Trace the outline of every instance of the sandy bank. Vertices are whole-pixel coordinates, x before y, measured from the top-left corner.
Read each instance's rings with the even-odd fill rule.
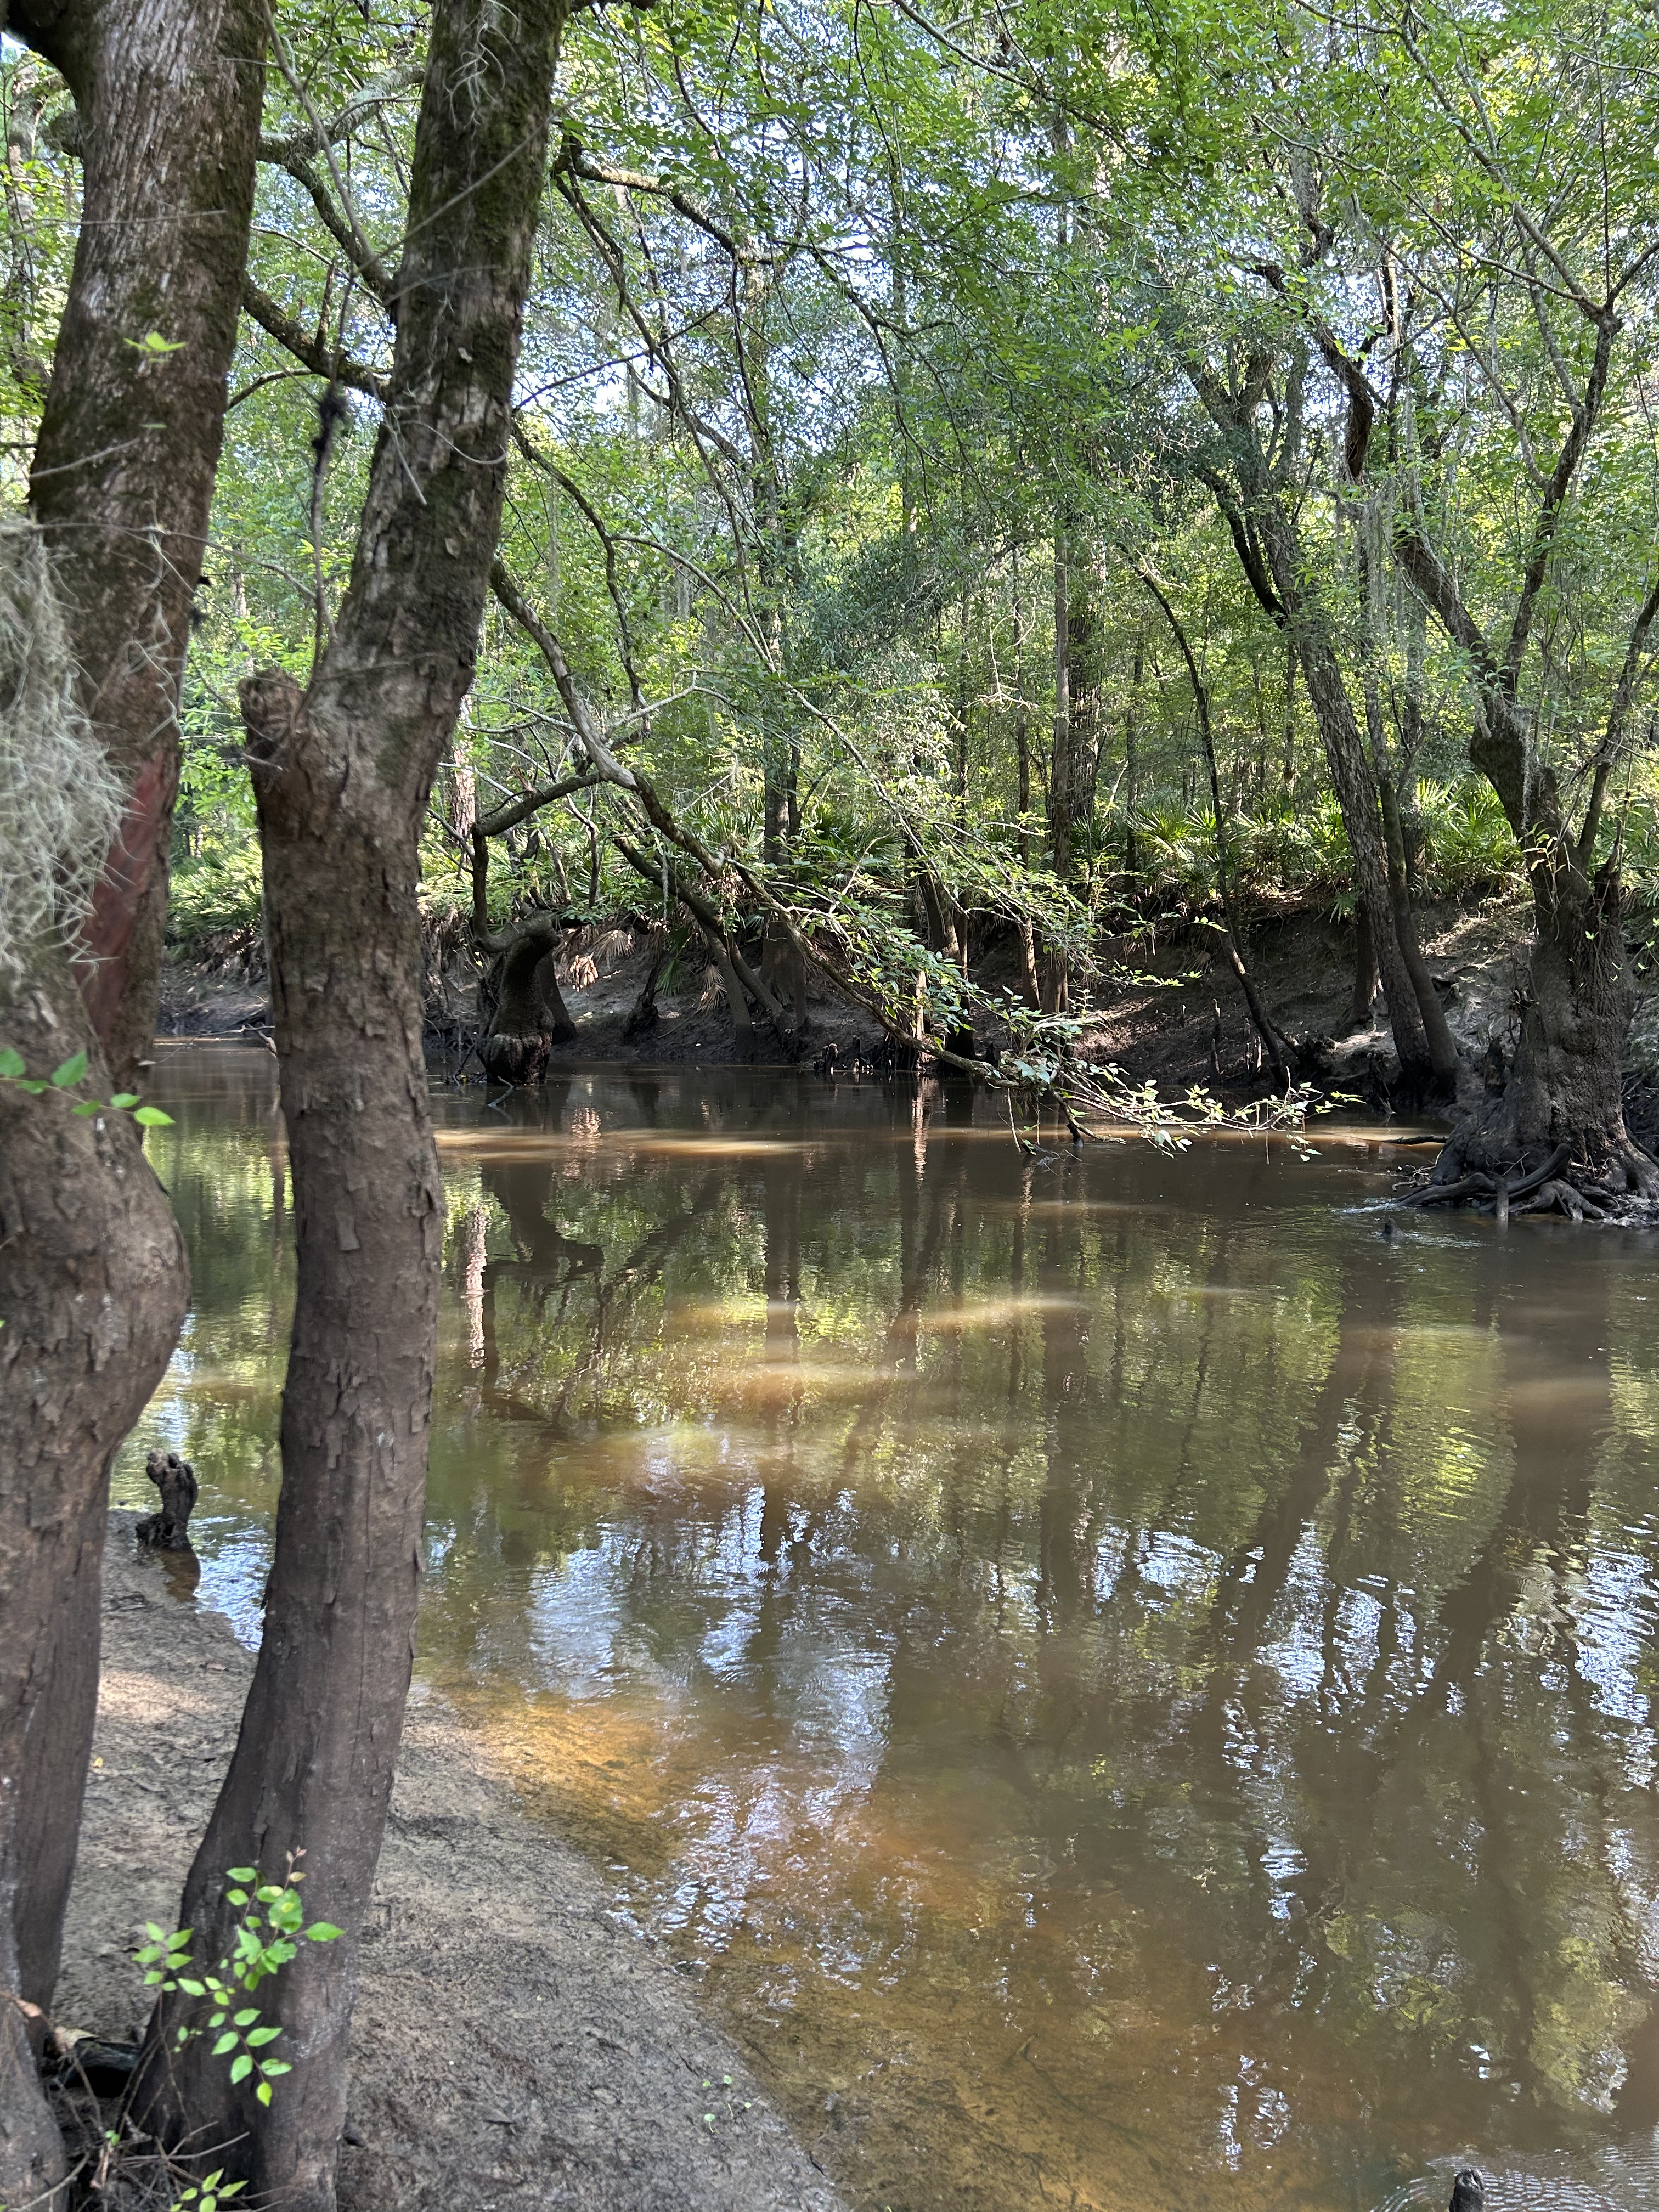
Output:
[[[532,2205],[618,2212],[836,2212],[842,2202],[769,2107],[732,2045],[701,2018],[668,1963],[607,1917],[606,1893],[586,1862],[532,1825],[495,1779],[453,1716],[431,1698],[412,1707],[366,1942],[354,2036],[350,2127],[364,2139],[342,2154],[342,2212],[498,2212]],[[94,1757],[56,2011],[60,2021],[118,2039],[144,2017],[141,1977],[130,1955],[145,1918],[173,1926],[182,1880],[233,1746],[252,1662],[222,1620],[174,1593],[162,1561],[137,1554],[131,1514],[115,1514],[106,1551],[103,1676]]]

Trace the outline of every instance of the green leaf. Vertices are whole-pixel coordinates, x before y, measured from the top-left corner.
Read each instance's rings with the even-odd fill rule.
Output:
[[[239,2038],[234,2031],[227,2030],[216,2039],[211,2055],[216,2058],[236,2048]]]
[[[52,1073],[51,1081],[53,1087],[61,1088],[70,1087],[80,1082],[86,1074],[88,1066],[88,1054],[83,1048],[61,1063]]]
[[[292,2070],[290,2064],[285,2062],[272,2060],[261,2063],[260,2071],[264,2075],[272,2078],[284,2075]]]
[[[0,1048],[0,1079],[11,1079],[26,1073],[26,1064],[21,1055],[13,1047]]]
[[[127,1110],[136,1106],[139,1102],[139,1094],[124,1091],[114,1094],[108,1102],[111,1108],[121,1110]]]
[[[133,1115],[134,1121],[143,1127],[173,1126],[173,1117],[160,1109],[151,1105],[142,1105],[136,1109]]]
[[[239,1867],[228,1869],[227,1874],[229,1880],[240,1883],[254,1883],[258,1878],[257,1869]]]
[[[178,1987],[191,1996],[199,1997],[206,1994],[205,1986],[202,1981],[180,1978]]]
[[[260,2047],[277,2039],[283,2032],[281,2027],[267,2025],[252,2030],[247,2033],[246,2041],[251,2047]]]
[[[234,2061],[230,2069],[230,2080],[233,2084],[237,2084],[245,2079],[252,2069],[253,2063],[252,2057],[246,2052],[242,2052]]]
[[[304,1930],[305,1936],[313,1942],[322,1942],[338,1939],[343,1934],[343,1930],[334,1924],[320,1921],[313,1923]]]
[[[41,1095],[48,1086],[44,1079],[32,1079],[19,1081],[18,1087],[29,1095],[35,1096]]]
[[[78,1103],[71,1111],[77,1117],[92,1117],[104,1110],[102,1103],[95,1098]]]
[[[259,2020],[260,2015],[258,2008],[247,2008],[238,2012],[234,2016],[234,2025],[240,2028],[244,2028],[251,2026]]]
[[[262,2081],[257,2085],[255,2093],[257,2100],[262,2106],[269,2106],[271,2101],[272,2092],[269,2081]]]

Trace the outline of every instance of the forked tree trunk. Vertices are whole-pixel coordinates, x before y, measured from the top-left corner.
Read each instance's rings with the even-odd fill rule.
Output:
[[[60,70],[75,94],[83,174],[82,222],[32,478],[31,503],[52,548],[87,717],[129,792],[125,820],[94,897],[77,994],[60,951],[38,945],[0,1008],[0,1036],[38,1074],[89,1042],[103,1091],[128,1085],[154,1034],[169,834],[179,759],[177,702],[219,450],[253,190],[267,17],[257,0],[72,0],[62,7],[21,0],[7,26]],[[127,1119],[69,1120],[64,1098],[34,1098],[0,1091],[0,1986],[41,2006],[51,1999],[76,1849],[97,1686],[103,1516],[111,1456],[166,1369],[188,1297],[184,1247]],[[20,2204],[32,2195],[7,2168],[7,2145],[40,2138],[46,2107],[13,2043],[0,2071],[0,2198]],[[13,2038],[19,2014],[8,2003],[0,2038]]]
[[[181,1914],[209,1961],[224,1948],[236,1915],[225,1899],[225,1870],[245,1863],[278,1875],[290,1850],[304,1850],[309,1910],[344,1929],[339,1942],[309,1946],[260,1994],[291,2072],[267,2109],[228,2079],[207,2037],[172,2049],[191,2001],[179,1996],[158,2008],[136,2105],[173,2140],[228,2145],[213,2157],[286,2212],[332,2212],[360,1933],[383,1835],[413,1653],[443,1212],[422,1054],[416,847],[428,790],[471,681],[503,498],[513,383],[538,209],[562,1],[441,0],[434,14],[416,144],[388,420],[376,446],[348,593],[307,691],[278,671],[248,679],[242,694],[260,823],[281,1092],[291,1150],[298,1254],[296,1312],[282,1415],[283,1484],[263,1644],[232,1765],[185,1887]]]

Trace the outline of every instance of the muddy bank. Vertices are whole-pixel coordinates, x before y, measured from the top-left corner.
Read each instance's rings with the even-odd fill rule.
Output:
[[[1221,951],[1218,933],[1199,922],[1176,921],[1138,937],[1102,941],[1102,974],[1093,989],[1099,1020],[1078,1039],[1084,1057],[1120,1064],[1133,1079],[1180,1090],[1194,1083],[1233,1093],[1255,1085],[1260,1057],[1241,994]],[[714,973],[685,971],[657,994],[655,1023],[641,1032],[630,1026],[659,941],[645,930],[595,928],[573,931],[554,965],[578,1038],[553,1050],[552,1064],[730,1065],[748,1063]],[[1249,957],[1269,1012],[1289,1036],[1328,1042],[1333,1080],[1380,1099],[1398,1072],[1379,997],[1370,1028],[1354,1028],[1351,1006],[1355,944],[1352,923],[1305,908],[1259,918],[1249,932]],[[1467,1064],[1478,1069],[1492,1045],[1512,1052],[1526,977],[1528,902],[1515,897],[1469,907],[1425,907],[1418,916],[1425,954]],[[270,1009],[263,977],[234,966],[171,963],[163,978],[162,1034],[230,1037],[268,1028]],[[470,957],[453,951],[428,970],[429,1037],[435,1073],[463,1052],[478,1022],[477,971]],[[842,1068],[882,1046],[882,1031],[863,1011],[835,995],[814,975],[807,1002],[809,1057],[816,1060],[833,1043]],[[1641,977],[1627,1061],[1644,1127],[1659,1115],[1658,991]],[[1012,944],[994,951],[975,973],[992,990],[1018,981]]]
[[[499,2212],[513,2206],[578,2208],[578,2212],[836,2212],[842,2202],[769,2106],[732,2046],[698,2015],[684,1986],[653,1948],[617,1925],[593,1869],[526,1818],[449,1711],[416,1689],[365,1946],[354,2033],[350,2131],[341,2164],[341,2212]],[[141,1973],[131,1957],[146,1918],[173,1927],[181,1883],[233,1746],[252,1661],[222,1620],[177,1592],[161,1560],[137,1553],[131,1514],[114,1514],[106,1552],[103,1672],[94,1758],[55,2015],[61,2023],[122,2040],[145,2016]]]

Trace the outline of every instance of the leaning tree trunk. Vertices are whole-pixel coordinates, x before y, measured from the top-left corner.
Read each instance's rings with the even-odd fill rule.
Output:
[[[489,0],[441,0],[434,14],[416,146],[388,417],[376,447],[347,597],[307,693],[280,671],[249,678],[242,695],[259,815],[282,1100],[290,1141],[298,1252],[295,1319],[282,1413],[283,1483],[264,1639],[232,1765],[185,1887],[181,1916],[210,1961],[225,1948],[237,1916],[225,1897],[225,1870],[246,1863],[279,1876],[289,1851],[304,1850],[309,1908],[344,1929],[337,1943],[308,1946],[259,1996],[292,2069],[268,2108],[229,2081],[208,2037],[173,2048],[191,2002],[179,1993],[157,2008],[135,2106],[173,2141],[221,2143],[213,2159],[287,2212],[332,2212],[360,1935],[384,1831],[413,1651],[443,1213],[422,1054],[416,849],[428,793],[471,681],[503,498],[514,374],[534,241],[562,0],[528,0],[506,12]]]
[[[125,813],[94,898],[77,994],[59,945],[36,943],[0,998],[0,1039],[39,1074],[88,1043],[104,1090],[128,1084],[154,1033],[168,836],[179,753],[176,706],[216,468],[252,197],[267,18],[258,0],[73,0],[58,7],[21,0],[7,26],[59,70],[74,92],[84,175],[82,221],[33,473],[31,504],[52,549],[84,714],[126,789]],[[65,1119],[65,1100],[0,1095],[0,1384],[4,1407],[0,1511],[0,1616],[6,1688],[0,1726],[1,1985],[44,2007],[56,1978],[97,1692],[103,1513],[111,1456],[161,1376],[182,1323],[188,1289],[184,1249],[129,1121]],[[0,2198],[27,2201],[4,2166],[4,2144],[39,2132],[46,2113],[31,2068],[0,2072]]]
[[[1440,1086],[1425,1031],[1422,1012],[1397,937],[1377,794],[1324,611],[1311,598],[1295,532],[1271,504],[1263,504],[1260,516],[1261,538],[1272,577],[1297,653],[1351,850],[1357,898],[1369,925],[1372,951],[1378,967],[1404,1087],[1420,1097]]]

